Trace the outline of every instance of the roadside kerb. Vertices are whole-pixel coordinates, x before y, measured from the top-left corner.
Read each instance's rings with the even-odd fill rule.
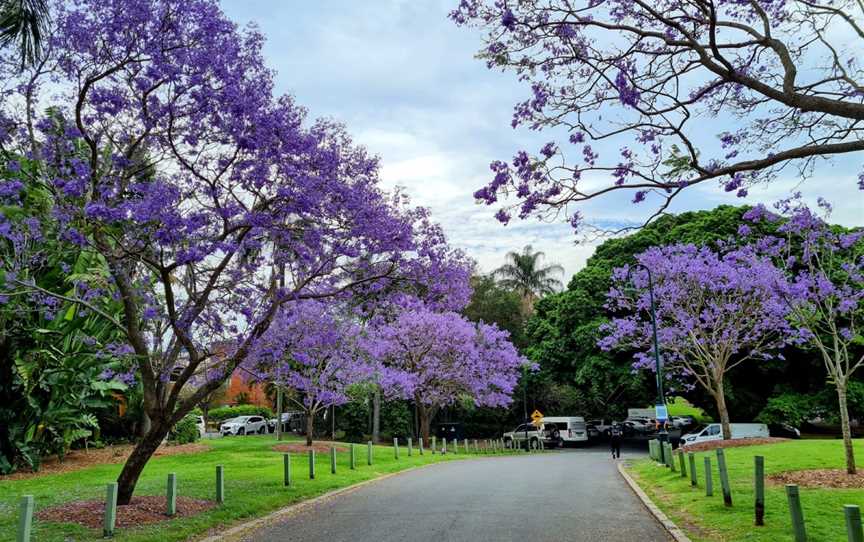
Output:
[[[654,517],[663,527],[676,542],[692,542],[690,538],[656,506],[650,498],[632,478],[625,470],[623,463],[619,462],[617,465],[618,471],[630,488]]]

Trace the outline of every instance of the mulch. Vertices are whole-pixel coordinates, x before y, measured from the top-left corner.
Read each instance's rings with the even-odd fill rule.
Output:
[[[813,488],[858,489],[864,488],[864,471],[854,475],[847,474],[845,470],[841,469],[813,469],[811,470],[787,471],[767,476],[768,482],[777,485],[794,484],[804,487]]]
[[[719,448],[728,448],[781,443],[790,440],[785,438],[769,437],[767,438],[752,438],[711,441],[689,445],[683,448],[688,452],[700,452],[713,450]]]
[[[278,444],[272,447],[272,450],[279,452],[302,453],[307,453],[311,448],[317,453],[329,453],[332,446],[335,446],[337,452],[347,452],[348,448],[332,442],[322,441],[320,442],[314,442],[312,446],[308,446],[304,443],[288,443]]]
[[[55,506],[41,510],[35,514],[38,520],[63,523],[73,523],[94,529],[99,529],[103,527],[105,505],[104,501],[92,500],[94,501],[75,501]],[[166,515],[166,496],[134,496],[129,505],[117,507],[116,527],[120,529],[161,522],[174,519]],[[215,507],[217,503],[210,501],[177,496],[177,502],[176,517],[187,517],[196,515]]]
[[[127,444],[125,445],[113,445],[98,449],[80,450],[72,450],[66,454],[61,462],[55,455],[43,458],[39,471],[35,471],[23,469],[8,475],[0,475],[0,481],[27,479],[52,474],[57,474],[75,471],[101,464],[124,463],[135,446]],[[211,446],[201,443],[192,443],[181,445],[161,445],[153,455],[157,457],[180,454],[199,453],[209,451]]]

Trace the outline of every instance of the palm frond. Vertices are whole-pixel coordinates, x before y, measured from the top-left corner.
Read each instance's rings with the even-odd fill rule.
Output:
[[[20,53],[22,69],[26,66],[37,62],[41,57],[44,49],[43,44],[47,31],[49,19],[49,8],[46,0],[0,0],[0,47],[6,47],[17,43]]]

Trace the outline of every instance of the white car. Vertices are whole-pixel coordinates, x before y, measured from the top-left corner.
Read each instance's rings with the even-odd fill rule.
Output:
[[[703,442],[714,441],[723,439],[721,424],[717,423],[712,423],[697,431],[681,436],[681,445],[682,447]],[[766,424],[754,423],[730,423],[731,439],[761,438],[765,438],[769,437],[769,432]]]
[[[220,433],[224,436],[230,435],[263,434],[267,433],[267,421],[261,416],[240,416],[233,419],[224,421],[220,427]]]
[[[582,443],[587,442],[588,438],[588,431],[586,423],[583,417],[574,417],[543,417],[543,423],[544,429],[552,433],[548,436],[554,440],[560,440],[563,445]]]

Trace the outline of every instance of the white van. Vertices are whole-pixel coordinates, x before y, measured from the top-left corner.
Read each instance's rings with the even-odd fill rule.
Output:
[[[721,424],[717,423],[712,423],[697,431],[681,436],[681,446],[685,446],[702,442],[714,441],[723,439]],[[770,437],[767,425],[758,423],[730,423],[731,439],[762,438]]]
[[[544,427],[544,431],[554,440],[559,440],[564,445],[582,443],[588,441],[588,433],[586,423],[583,417],[569,416],[571,417],[544,417],[542,421]],[[554,434],[557,430],[557,436]]]

